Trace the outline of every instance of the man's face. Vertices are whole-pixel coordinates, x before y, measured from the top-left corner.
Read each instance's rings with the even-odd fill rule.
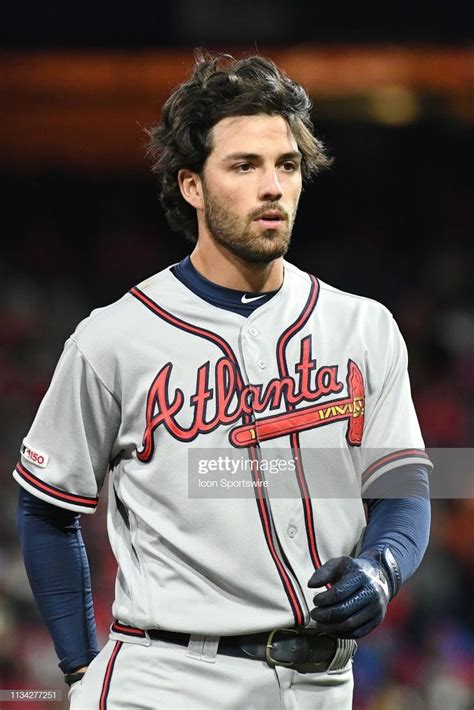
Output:
[[[237,256],[251,263],[267,263],[285,254],[288,248],[302,185],[301,168],[301,155],[287,122],[280,116],[257,115],[226,118],[215,125],[212,131],[213,148],[205,164],[202,177],[204,204],[204,218],[207,229],[213,239]]]

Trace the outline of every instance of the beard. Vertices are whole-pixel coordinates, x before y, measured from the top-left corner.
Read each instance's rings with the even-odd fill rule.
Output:
[[[247,262],[258,264],[266,264],[285,255],[290,244],[292,229],[296,213],[296,208],[291,216],[280,205],[269,202],[262,205],[245,219],[231,209],[221,200],[211,195],[203,183],[204,209],[204,214],[206,225],[213,239],[234,255]],[[266,210],[278,210],[286,219],[283,226],[276,229],[260,229],[253,221]]]

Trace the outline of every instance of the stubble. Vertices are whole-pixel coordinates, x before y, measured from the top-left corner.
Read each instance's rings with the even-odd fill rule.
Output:
[[[204,182],[203,184],[204,204],[204,215],[207,228],[215,241],[236,256],[250,263],[261,264],[269,263],[275,259],[285,255],[289,247],[296,209],[291,216],[277,204],[269,202],[264,204],[244,219],[223,201],[211,195]],[[278,229],[260,230],[253,220],[266,210],[277,210],[285,215],[284,225]]]

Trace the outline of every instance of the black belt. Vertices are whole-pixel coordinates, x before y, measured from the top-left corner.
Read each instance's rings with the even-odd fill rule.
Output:
[[[354,641],[337,639],[323,634],[312,633],[302,629],[278,629],[273,631],[246,635],[220,636],[217,652],[228,656],[241,657],[264,661],[271,667],[282,666],[304,671],[324,672],[328,670],[339,670],[347,664],[354,654],[357,646]],[[186,633],[155,629],[144,631],[131,628],[117,622],[112,627],[113,631],[131,636],[148,637],[153,640],[159,640],[188,647],[191,636]]]

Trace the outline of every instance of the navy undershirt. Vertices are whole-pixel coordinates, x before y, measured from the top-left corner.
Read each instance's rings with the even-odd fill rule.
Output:
[[[267,292],[249,292],[227,288],[210,281],[200,274],[193,265],[188,255],[180,262],[172,267],[171,270],[175,277],[198,296],[209,303],[225,310],[232,311],[246,317],[259,307],[267,302],[277,293],[279,289]]]
[[[88,665],[99,652],[97,641],[89,565],[80,527],[80,514],[49,504],[20,487],[17,509],[17,525],[26,569],[32,591],[40,612],[49,630],[60,662],[59,666],[64,673],[68,673],[82,666]]]
[[[59,660],[59,666],[65,674],[91,662],[98,652],[89,566],[80,526],[80,514],[49,504],[20,488],[17,510],[17,524],[25,565],[34,597],[52,637]],[[401,477],[405,484],[400,490],[410,490],[409,497],[401,498],[378,499],[375,488],[373,497],[367,500],[368,510],[368,521],[362,542],[361,552],[375,548],[380,550],[389,545],[400,568],[402,582],[406,581],[418,567],[428,544],[430,521],[430,505],[428,493],[428,475],[425,467],[403,467],[386,475]],[[263,293],[248,293],[222,287],[207,280],[196,271],[188,256],[171,270],[175,275],[185,285],[203,299],[214,305],[247,317],[257,308],[272,298],[277,291]]]

